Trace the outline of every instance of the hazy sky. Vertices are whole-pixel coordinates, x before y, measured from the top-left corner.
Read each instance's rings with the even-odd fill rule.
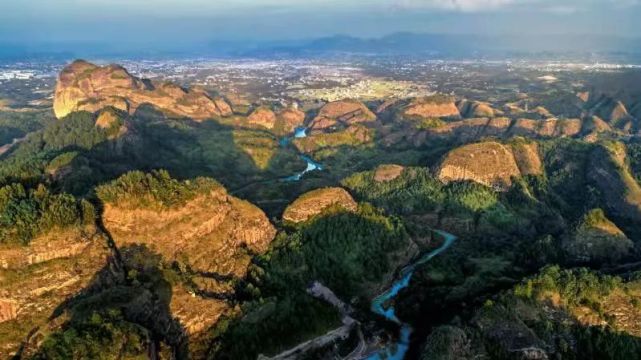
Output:
[[[641,0],[0,0],[0,43],[51,43],[70,42],[105,43],[190,44],[218,40],[300,39],[342,34],[371,37],[402,31],[441,33],[506,34],[554,34],[559,33],[590,34],[612,34],[641,38]]]

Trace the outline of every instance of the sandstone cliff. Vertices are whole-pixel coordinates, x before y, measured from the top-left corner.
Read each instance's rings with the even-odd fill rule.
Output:
[[[262,106],[255,109],[247,118],[247,123],[250,127],[254,127],[254,126],[267,129],[279,134],[288,134],[293,132],[298,127],[303,126],[305,118],[305,113],[297,109],[291,108],[286,108],[276,112],[265,106]]]
[[[225,116],[232,114],[230,106],[221,98],[212,98],[203,91],[198,89],[186,90],[176,85],[168,83],[157,83],[135,77],[122,67],[117,65],[99,66],[78,59],[63,69],[59,76],[55,91],[54,102],[54,110],[56,117],[62,118],[72,112],[83,110],[95,112],[105,107],[110,106],[133,114],[141,104],[150,104],[163,111],[174,115],[187,117],[200,120],[214,117]]]
[[[250,114],[247,119],[250,125],[256,125],[261,126],[268,129],[273,129],[276,124],[276,115],[271,109],[264,107],[259,107]]]
[[[290,222],[297,223],[306,221],[333,206],[337,206],[349,211],[355,211],[358,205],[348,192],[341,188],[323,188],[311,191],[301,196],[288,206],[283,214],[283,219]]]
[[[291,108],[287,108],[282,110],[278,113],[278,118],[285,133],[292,133],[295,129],[304,125],[305,117],[305,113],[297,109]]]
[[[586,117],[596,116],[605,121],[612,127],[627,132],[637,132],[641,129],[639,124],[639,120],[630,114],[625,104],[611,96],[605,94],[594,92],[583,94],[582,99],[587,99],[580,104]]]
[[[189,291],[181,286],[175,286],[169,307],[171,311],[190,335],[209,329],[225,311],[229,311],[231,307],[224,299],[235,290],[228,280],[244,277],[253,254],[266,251],[275,235],[276,231],[262,211],[254,205],[229,195],[222,186],[208,179],[199,179],[194,182],[178,182],[174,180],[161,179],[162,175],[147,176],[150,182],[167,181],[172,184],[162,185],[162,189],[173,186],[189,195],[180,200],[171,198],[162,204],[153,199],[154,193],[137,193],[134,199],[125,192],[118,196],[108,195],[124,191],[112,189],[130,189],[127,184],[133,181],[125,180],[98,191],[104,202],[103,224],[119,248],[143,245],[161,256],[164,263],[177,265],[184,274],[188,274],[196,289]]]
[[[436,95],[427,97],[413,99],[405,103],[401,103],[401,105],[398,109],[398,116],[402,119],[416,119],[445,118],[460,118],[461,115],[453,97],[441,95]]]
[[[0,249],[0,335],[0,358],[7,358],[19,348],[22,342],[32,338],[36,339],[41,331],[45,331],[49,318],[57,307],[81,292],[92,282],[96,273],[107,264],[107,260],[110,255],[105,238],[95,233],[94,229],[90,227],[85,229],[55,229],[40,235],[31,241],[28,246],[15,246],[3,245]]]
[[[391,181],[397,178],[402,175],[402,174],[405,169],[403,166],[392,164],[385,164],[377,167],[374,173],[374,180],[377,182],[384,182]]]
[[[641,220],[641,187],[631,174],[626,161],[627,156],[625,147],[622,143],[614,142],[605,142],[597,146],[590,157],[590,164],[588,174],[588,178],[593,181],[602,194],[604,200],[609,214],[613,214],[615,218],[623,219],[636,223]]]
[[[331,102],[325,105],[320,109],[318,114],[312,121],[309,126],[311,130],[325,130],[340,125],[346,126],[359,123],[375,121],[377,116],[369,110],[363,103],[353,100],[341,100],[339,101]]]
[[[439,126],[422,130],[408,130],[404,133],[400,132],[391,133],[382,140],[386,143],[390,144],[408,141],[416,146],[422,145],[437,140],[446,140],[458,143],[466,143],[491,137],[492,138],[505,139],[518,136],[525,137],[545,138],[564,137],[577,137],[583,133],[583,122],[578,119],[566,119],[562,120],[554,119],[543,120],[521,119],[512,120],[506,117],[496,117],[494,118],[476,118],[445,122]]]
[[[492,118],[502,114],[501,112],[493,108],[492,108],[491,104],[485,102],[461,100],[457,104],[457,106],[461,115],[466,118]]]
[[[374,134],[374,129],[369,128],[362,125],[355,124],[341,130],[330,132],[317,132],[307,136],[308,137],[294,139],[293,143],[299,151],[306,153],[310,153],[323,148],[337,148],[341,146],[358,146],[371,144]]]
[[[459,147],[449,152],[441,163],[437,172],[438,178],[444,182],[470,180],[487,186],[491,186],[504,191],[512,185],[512,177],[520,177],[522,174],[511,147],[495,142],[483,142]],[[530,145],[520,145],[518,151],[521,167],[528,173],[539,173],[541,169],[540,160],[535,148]]]
[[[615,224],[605,217],[605,215],[601,209],[595,209],[586,214],[574,233],[563,241],[563,247],[573,261],[580,262],[593,262],[616,261],[627,255],[633,247],[633,243],[627,237]]]

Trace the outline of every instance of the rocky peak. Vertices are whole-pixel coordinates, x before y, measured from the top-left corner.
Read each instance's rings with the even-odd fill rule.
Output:
[[[278,113],[278,117],[282,120],[283,124],[283,130],[288,133],[292,132],[298,127],[303,126],[305,119],[305,114],[304,112],[294,108],[289,107],[282,110]]]
[[[266,107],[261,106],[253,111],[248,117],[249,124],[261,126],[268,129],[272,129],[276,124],[277,119],[275,113],[270,109]]]
[[[357,203],[347,191],[341,188],[335,187],[331,188],[323,188],[314,190],[302,195],[287,207],[283,215],[283,220],[295,223],[304,222],[321,213],[325,210],[333,206],[337,206],[349,211],[355,211],[357,207]]]
[[[363,103],[355,100],[341,100],[328,103],[321,108],[317,116],[312,121],[309,128],[316,130],[320,130],[330,128],[339,125],[348,125],[376,120],[376,115],[369,110]]]
[[[404,118],[416,118],[416,117],[425,119],[434,118],[460,118],[461,115],[453,97],[442,95],[435,95],[421,98],[415,98],[403,107],[400,114]]]
[[[437,172],[439,180],[445,182],[469,180],[480,183],[487,186],[491,186],[504,191],[512,185],[512,177],[522,176],[512,151],[508,146],[495,142],[490,141],[462,146],[453,150],[448,153],[442,162]]]
[[[384,182],[391,181],[401,176],[405,168],[403,166],[392,164],[385,164],[377,167],[374,173],[374,180],[377,182]]]
[[[27,245],[1,245],[0,250],[0,332],[2,336],[0,351],[0,358],[12,358],[24,340],[31,336],[30,331],[37,335],[39,331],[47,325],[47,317],[51,315],[56,308],[81,292],[93,281],[98,271],[105,266],[110,255],[105,238],[86,229],[55,229],[38,236]]]
[[[97,66],[82,60],[77,60],[63,69],[58,78],[54,96],[54,110],[56,117],[61,118],[72,112],[82,110],[94,112],[108,106],[132,113],[142,104],[150,104],[162,111],[172,114],[200,120],[220,116],[227,116],[231,114],[231,109],[225,101],[219,98],[213,99],[202,90],[187,90],[170,83],[163,83],[155,84],[148,80],[140,79],[132,75],[124,68],[118,65]]]
[[[485,102],[475,101],[462,100],[457,103],[457,106],[462,117],[469,118],[492,118],[502,113],[492,108],[491,104]]]

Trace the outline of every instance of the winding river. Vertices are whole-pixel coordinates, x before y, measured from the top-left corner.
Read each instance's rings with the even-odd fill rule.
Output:
[[[401,322],[395,314],[395,308],[392,306],[386,309],[384,304],[397,296],[400,290],[407,287],[417,267],[429,261],[446,250],[456,241],[457,237],[444,231],[434,230],[434,233],[443,237],[444,241],[440,247],[424,255],[416,261],[401,270],[399,279],[395,281],[389,289],[374,299],[371,304],[371,311],[383,317],[400,325],[400,335],[398,341],[394,344],[367,357],[368,360],[403,360],[409,348],[410,337],[413,330],[409,324]]]
[[[371,307],[372,312],[400,325],[400,336],[396,343],[367,356],[366,359],[371,360],[403,360],[409,348],[411,335],[413,330],[409,324],[401,322],[396,315],[394,305],[387,308],[383,305],[397,296],[401,289],[408,287],[411,279],[417,267],[429,261],[446,250],[456,241],[457,237],[449,233],[438,230],[433,230],[433,233],[444,238],[443,244],[438,248],[425,254],[411,264],[403,268],[400,272],[400,278],[392,283],[392,286],[386,291],[372,300]],[[316,162],[304,154],[299,154],[300,158],[304,160],[307,164],[307,168],[300,172],[288,177],[284,178],[283,181],[299,181],[307,172],[323,169],[322,165]],[[300,127],[295,130],[293,137],[284,137],[279,141],[281,146],[288,146],[293,138],[303,138],[307,136],[305,127]]]
[[[309,172],[317,170],[321,170],[324,168],[320,163],[316,162],[306,155],[300,154],[300,158],[306,162],[307,166],[304,170],[288,177],[284,178],[283,181],[297,181],[301,180],[304,175]],[[303,127],[295,128],[295,130],[293,138],[305,138],[307,135],[307,128]],[[282,147],[284,147],[291,143],[292,137],[282,137],[279,142]]]

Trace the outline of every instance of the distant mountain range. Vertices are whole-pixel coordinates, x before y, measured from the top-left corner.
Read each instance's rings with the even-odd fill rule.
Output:
[[[345,54],[370,55],[410,55],[422,57],[449,58],[474,57],[504,58],[506,56],[526,56],[575,55],[613,54],[641,55],[641,40],[633,38],[625,38],[613,36],[590,35],[504,36],[446,34],[397,33],[378,38],[365,39],[342,35],[311,40],[303,43],[279,46],[263,46],[237,54],[252,57],[312,57]]]
[[[0,44],[0,59],[95,57],[109,58],[136,57],[143,58],[218,57],[241,58],[304,58],[331,57],[351,55],[362,56],[409,56],[450,59],[463,58],[480,58],[503,59],[507,57],[530,58],[548,58],[558,56],[577,58],[612,56],[641,60],[641,39],[603,35],[492,35],[395,33],[378,38],[363,38],[341,35],[313,39],[272,41],[216,40],[206,44],[186,42],[182,44],[166,43],[162,47],[131,44],[50,43],[42,44]]]

